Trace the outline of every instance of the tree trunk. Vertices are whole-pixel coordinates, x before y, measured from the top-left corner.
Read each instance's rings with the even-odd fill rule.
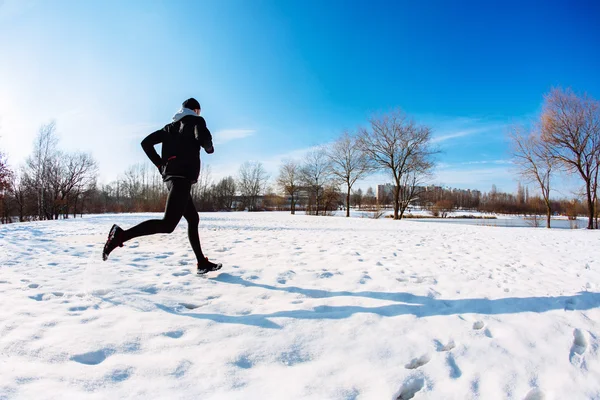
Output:
[[[349,185],[348,188],[346,199],[346,217],[350,217],[350,203],[351,189]]]
[[[400,198],[400,186],[398,181],[394,189],[394,220],[398,220],[399,218]]]
[[[589,217],[587,229],[594,229],[594,214],[595,216],[594,209],[595,209],[591,194],[591,186],[589,180],[586,183],[587,194],[588,212],[588,217]]]
[[[551,227],[551,210],[550,206],[547,206],[547,226],[546,226],[549,230]]]
[[[294,215],[295,215],[295,202],[294,195],[292,192],[291,197],[291,214]]]

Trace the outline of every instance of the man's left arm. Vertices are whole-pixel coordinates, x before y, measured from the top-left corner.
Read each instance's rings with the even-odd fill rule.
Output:
[[[196,141],[197,139],[208,154],[212,154],[214,152],[214,148],[212,140],[212,136],[209,130],[206,125],[206,122],[203,117],[199,117],[199,119],[195,127],[195,133]]]

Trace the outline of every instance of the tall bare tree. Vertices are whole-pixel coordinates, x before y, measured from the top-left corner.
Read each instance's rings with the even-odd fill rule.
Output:
[[[63,161],[65,165],[64,170],[63,182],[61,190],[62,199],[66,201],[66,215],[69,211],[73,206],[73,216],[75,217],[79,203],[83,201],[84,195],[90,188],[95,186],[98,172],[97,164],[93,157],[89,153],[77,152],[78,153],[67,154]]]
[[[432,146],[431,142],[432,130],[428,126],[418,125],[399,109],[388,114],[370,118],[370,129],[361,128],[359,143],[362,150],[366,152],[379,169],[389,172],[393,179],[394,187],[393,193],[394,219],[401,219],[405,206],[401,208],[405,198],[411,201],[414,190],[422,175],[427,174],[433,165],[433,157],[437,152]],[[403,185],[413,185],[412,189],[408,189]],[[405,189],[405,196],[400,192]]]
[[[539,185],[546,208],[546,224],[547,228],[551,227],[552,204],[550,200],[551,178],[553,172],[555,168],[555,160],[552,156],[547,146],[541,137],[540,131],[536,129],[528,132],[519,127],[515,127],[509,135],[514,164],[518,167],[520,175],[524,177],[527,182],[535,182]],[[524,191],[519,182],[518,203],[524,203],[525,197]]]
[[[300,177],[300,166],[295,160],[288,160],[280,167],[279,174],[276,180],[277,185],[283,192],[291,197],[291,214],[295,214],[295,210],[298,192],[301,190]]]
[[[346,189],[346,217],[350,217],[350,200],[352,187],[359,179],[363,178],[373,170],[373,165],[370,159],[358,144],[358,138],[345,131],[332,145],[327,151],[328,156],[331,164],[331,171],[340,183],[343,183]]]
[[[248,161],[241,165],[238,175],[238,183],[237,185],[245,205],[249,211],[254,211],[257,209],[259,196],[263,193],[266,188],[269,177],[261,162],[250,162]]]
[[[552,156],[570,173],[579,175],[583,182],[585,188],[589,219],[587,229],[593,229],[597,194],[597,181],[600,158],[600,103],[586,95],[577,95],[570,89],[557,88],[550,91],[545,97],[542,114],[542,138],[547,144]]]
[[[40,127],[39,131],[34,143],[34,149],[32,155],[26,160],[27,168],[25,179],[28,185],[36,192],[37,202],[37,213],[39,219],[48,219],[51,214],[48,198],[48,193],[49,176],[53,167],[56,171],[56,159],[58,155],[58,148],[57,150],[58,138],[56,132],[56,126],[54,120],[48,124]]]
[[[315,212],[318,216],[322,203],[322,197],[324,188],[329,182],[331,174],[331,166],[329,158],[325,149],[321,147],[310,151],[306,155],[300,172],[302,185],[306,187],[314,197],[315,205]]]

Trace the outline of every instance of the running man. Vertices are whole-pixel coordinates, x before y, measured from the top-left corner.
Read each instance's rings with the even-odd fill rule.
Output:
[[[174,115],[173,121],[161,129],[148,135],[141,143],[142,148],[150,160],[159,170],[169,190],[163,219],[147,220],[127,230],[123,230],[115,224],[110,231],[104,248],[102,257],[104,262],[116,247],[122,247],[125,242],[137,237],[162,233],[173,233],[182,216],[188,221],[188,238],[197,259],[197,274],[203,274],[221,269],[222,265],[210,262],[204,255],[201,248],[198,231],[199,217],[191,196],[191,186],[197,182],[200,171],[200,151],[203,147],[208,154],[212,154],[214,150],[211,134],[206,125],[204,118],[200,116],[201,108],[199,103],[194,97],[183,102],[181,110]],[[162,142],[162,156],[158,155],[154,146]]]

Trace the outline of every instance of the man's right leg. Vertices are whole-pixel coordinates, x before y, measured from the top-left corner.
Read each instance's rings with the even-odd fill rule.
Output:
[[[187,202],[190,195],[190,191],[191,185],[189,181],[182,179],[174,179],[168,182],[170,189],[167,199],[164,216],[162,219],[147,220],[129,229],[122,232],[122,243],[137,237],[161,233],[169,233],[173,232],[184,213]]]
[[[171,233],[175,228],[183,215],[188,198],[191,185],[189,181],[181,179],[168,181],[169,190],[163,219],[159,220],[151,220],[145,221],[125,231],[116,225],[112,227],[107,241],[104,247],[102,257],[105,261],[111,252],[117,247],[122,246],[123,243],[137,237],[159,233]]]

